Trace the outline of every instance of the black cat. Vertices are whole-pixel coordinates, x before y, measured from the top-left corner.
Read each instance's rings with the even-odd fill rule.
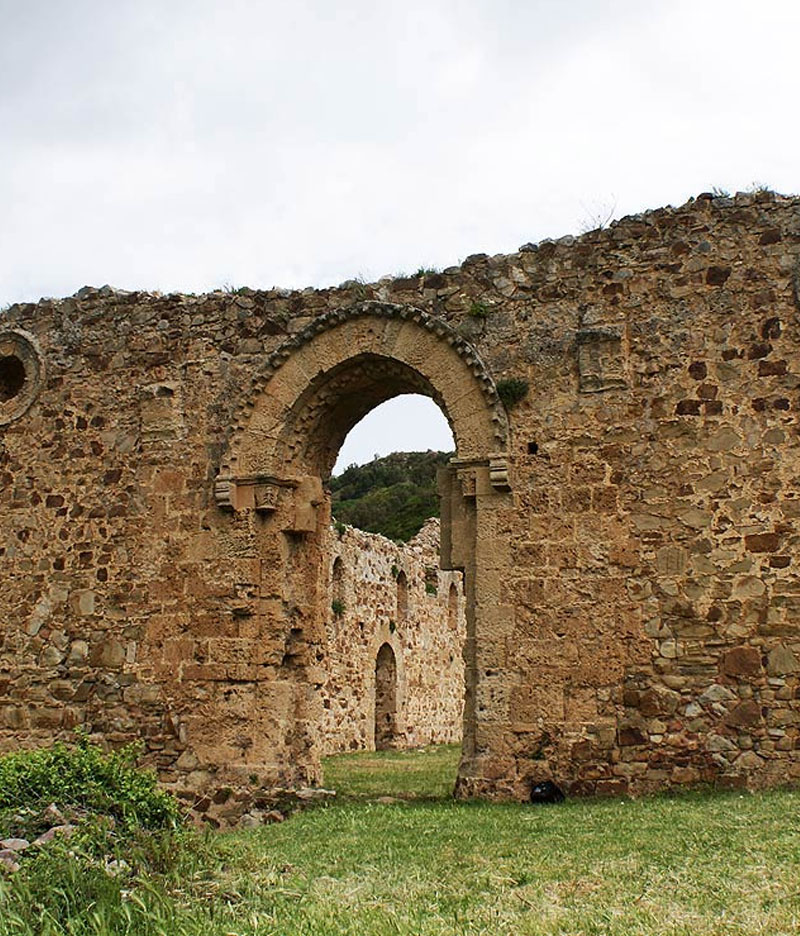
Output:
[[[553,782],[548,780],[534,785],[531,790],[530,799],[530,803],[545,804],[561,803],[565,800],[565,796],[561,789]]]

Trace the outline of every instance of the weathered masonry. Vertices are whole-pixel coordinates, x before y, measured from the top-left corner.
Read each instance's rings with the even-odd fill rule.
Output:
[[[629,217],[602,231],[524,247],[510,256],[475,255],[444,272],[322,290],[221,292],[197,297],[83,289],[71,298],[10,307],[0,318],[0,740],[6,748],[66,735],[79,723],[114,743],[140,736],[165,781],[204,791],[229,783],[308,783],[319,778],[333,545],[325,480],[347,431],[373,406],[401,392],[425,392],[441,406],[453,429],[457,452],[442,478],[442,568],[464,572],[464,728],[458,794],[524,798],[533,783],[550,777],[573,793],[644,791],[699,782],[755,787],[800,779],[800,549],[799,377],[800,200],[765,192],[728,199],[704,195],[682,206]],[[392,663],[384,652],[379,675],[383,686]]]

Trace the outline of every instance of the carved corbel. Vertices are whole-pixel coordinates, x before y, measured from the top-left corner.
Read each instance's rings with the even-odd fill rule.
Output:
[[[235,482],[230,478],[218,477],[214,486],[214,495],[218,508],[228,511],[235,510]]]
[[[255,483],[253,492],[254,506],[255,511],[262,514],[268,514],[274,512],[278,507],[281,489],[279,485],[273,482]]]
[[[297,480],[284,480],[266,476],[235,477],[218,477],[215,483],[214,492],[216,503],[222,510],[235,511],[253,510],[261,514],[270,514],[279,508],[282,489],[297,487]]]
[[[489,479],[493,488],[497,490],[506,491],[510,490],[508,459],[505,453],[491,453],[489,457]]]

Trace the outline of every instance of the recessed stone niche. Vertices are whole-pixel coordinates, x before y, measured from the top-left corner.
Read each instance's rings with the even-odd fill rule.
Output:
[[[627,383],[621,330],[615,327],[600,327],[582,328],[577,334],[577,358],[581,392],[591,393],[627,387]]]
[[[34,402],[41,388],[44,378],[44,361],[36,340],[32,335],[21,330],[2,330],[0,334],[0,425],[5,425],[23,416]]]
[[[162,382],[141,387],[139,391],[141,439],[143,443],[164,442],[180,439],[185,435],[185,426],[181,385],[176,382]]]

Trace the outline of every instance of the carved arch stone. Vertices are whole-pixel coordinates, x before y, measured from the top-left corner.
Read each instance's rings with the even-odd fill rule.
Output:
[[[429,395],[440,405],[453,430],[459,459],[492,462],[492,476],[499,485],[508,482],[504,471],[508,429],[507,418],[493,380],[477,351],[445,322],[414,308],[378,302],[365,302],[346,309],[337,309],[322,315],[272,353],[253,382],[239,409],[228,451],[217,480],[216,491],[219,506],[234,507],[236,485],[248,484],[267,489],[256,493],[254,505],[269,510],[279,487],[308,475],[327,476],[346,433],[373,407],[400,393],[417,392]]]

